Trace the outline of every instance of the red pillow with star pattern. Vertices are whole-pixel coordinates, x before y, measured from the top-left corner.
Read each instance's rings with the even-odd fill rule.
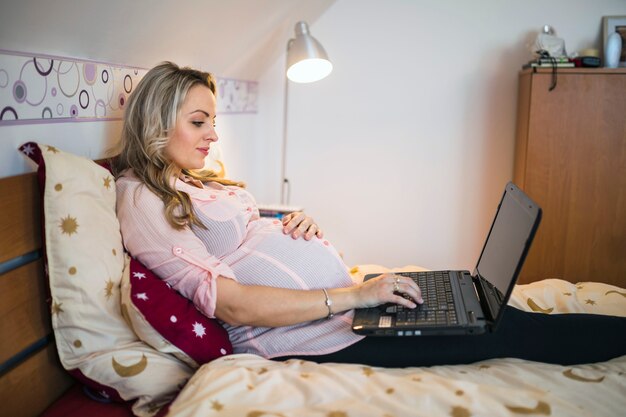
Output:
[[[211,319],[202,314],[189,300],[170,287],[166,282],[160,279],[138,261],[131,258],[128,276],[122,277],[122,312],[141,340],[162,352],[171,353],[194,368],[222,356],[232,353],[232,347],[226,331],[216,319]]]

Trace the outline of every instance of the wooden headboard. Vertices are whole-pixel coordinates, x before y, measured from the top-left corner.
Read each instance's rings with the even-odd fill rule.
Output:
[[[36,174],[32,173],[0,179],[0,368],[0,402],[3,416],[37,416],[73,384],[73,380],[60,365],[52,332],[47,295],[47,286],[45,281],[42,245],[40,197]]]

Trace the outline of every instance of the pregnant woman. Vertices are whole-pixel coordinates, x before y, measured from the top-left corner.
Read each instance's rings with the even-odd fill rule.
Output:
[[[211,74],[165,62],[149,70],[129,98],[125,112],[119,155],[113,163],[117,189],[117,211],[125,247],[131,254],[193,303],[205,315],[219,319],[227,330],[236,353],[252,353],[268,358],[304,357],[318,361],[355,362],[389,366],[429,365],[439,363],[464,363],[495,357],[512,356],[545,361],[563,361],[563,351],[577,351],[569,362],[587,362],[605,360],[625,353],[625,344],[626,320],[614,317],[571,315],[541,317],[509,308],[503,325],[493,335],[468,337],[437,337],[405,339],[364,338],[351,332],[352,310],[391,302],[414,308],[423,302],[419,288],[411,279],[390,274],[384,274],[365,283],[353,282],[344,263],[313,220],[301,212],[289,214],[282,221],[260,217],[253,197],[239,183],[219,178],[212,172],[202,170],[211,145],[218,140],[215,125],[216,111],[215,82]],[[610,347],[587,350],[584,344],[591,341]],[[527,342],[535,337],[542,341],[541,346]]]

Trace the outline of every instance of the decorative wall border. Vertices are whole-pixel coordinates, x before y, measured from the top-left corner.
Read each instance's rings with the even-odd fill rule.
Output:
[[[0,126],[36,124],[122,120],[124,106],[130,93],[147,71],[143,68],[91,60],[4,50],[0,50]],[[258,82],[217,77],[217,113],[222,114],[257,113]]]

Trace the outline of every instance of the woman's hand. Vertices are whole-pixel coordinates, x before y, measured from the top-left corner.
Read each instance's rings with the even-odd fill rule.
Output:
[[[423,300],[421,295],[421,291],[417,284],[410,278],[390,273],[385,273],[377,277],[368,280],[357,286],[355,290],[357,293],[357,304],[356,308],[361,308],[372,307],[386,303],[392,303],[404,306],[410,308],[415,308],[416,304],[422,304]],[[405,298],[405,294],[409,299]]]
[[[312,218],[307,216],[304,212],[294,212],[286,215],[282,218],[283,230],[284,234],[291,234],[292,238],[296,239],[302,236],[305,240],[309,240],[315,236],[319,238],[323,238],[323,232],[317,225]]]

